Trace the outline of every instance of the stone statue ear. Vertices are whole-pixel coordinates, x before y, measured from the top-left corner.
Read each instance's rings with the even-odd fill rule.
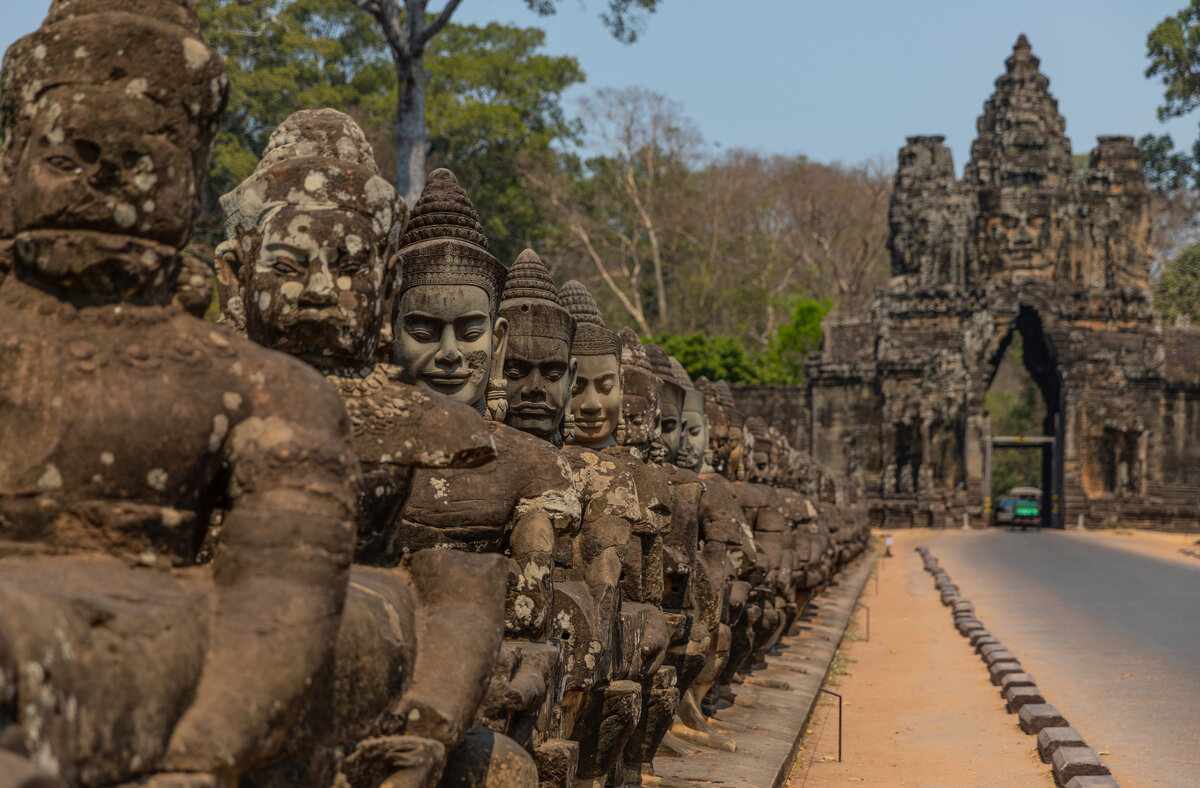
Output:
[[[493,327],[493,334],[491,368],[494,375],[498,369],[502,371],[507,352],[508,332],[509,323],[504,317],[498,317],[495,321]]]
[[[236,331],[245,332],[245,317],[242,296],[245,284],[242,279],[245,255],[241,239],[242,234],[239,229],[239,238],[224,241],[214,249],[214,265],[217,282],[218,300],[220,311],[219,323],[230,326]]]
[[[578,367],[578,361],[576,357],[571,356],[569,361],[568,378],[569,380],[567,389],[569,393],[574,391],[577,377]],[[568,413],[570,412],[570,408],[568,407]]]

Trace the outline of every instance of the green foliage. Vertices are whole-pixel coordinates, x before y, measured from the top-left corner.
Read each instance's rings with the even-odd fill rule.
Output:
[[[790,321],[780,326],[768,343],[767,351],[762,360],[765,370],[765,376],[781,383],[799,383],[805,380],[805,358],[820,349],[822,335],[821,322],[834,306],[830,298],[819,301],[812,299],[801,299],[796,302]]]
[[[272,131],[295,110],[329,106],[353,116],[373,144],[383,177],[394,180],[396,156],[393,129],[398,99],[397,75],[378,23],[345,0],[199,0],[200,19],[207,42],[224,57],[231,76],[231,98],[214,146],[206,189],[209,216],[201,231],[219,232],[215,199],[252,173]],[[448,166],[458,174],[488,227],[496,254],[507,261],[544,232],[544,223],[520,185],[515,167],[521,158],[548,150],[552,142],[574,140],[579,133],[561,109],[561,92],[585,78],[576,59],[540,53],[545,40],[543,31],[492,24],[481,27],[449,24],[432,40],[423,63],[429,74],[426,122],[430,129],[432,152],[429,166]]]
[[[1159,77],[1164,87],[1164,102],[1156,109],[1160,120],[1186,115],[1200,106],[1200,0],[1191,0],[1187,7],[1160,22],[1148,35],[1146,45],[1150,63],[1145,72],[1146,77]],[[1200,186],[1200,139],[1195,143],[1191,154],[1174,151],[1170,135],[1146,135],[1138,140],[1148,180],[1161,193],[1170,193],[1190,184]]]
[[[675,356],[693,379],[704,376],[714,381],[724,380],[730,383],[758,384],[763,382],[761,365],[749,355],[741,341],[736,337],[725,335],[707,335],[701,332],[676,335],[661,334],[652,339],[670,355]]]
[[[545,32],[535,28],[524,29],[493,23],[483,26],[447,26],[433,41],[424,61],[429,71],[427,113],[432,145],[429,167],[446,166],[455,172],[485,222],[491,251],[508,264],[527,246],[537,246],[548,225],[535,198],[520,177],[522,163],[530,158],[550,155],[553,144],[578,140],[581,131],[577,120],[567,120],[560,100],[564,90],[586,78],[576,59],[542,54]]]
[[[1174,150],[1174,144],[1170,135],[1156,135],[1147,134],[1138,139],[1137,144],[1142,155],[1143,167],[1147,180],[1152,187],[1161,194],[1170,194],[1190,184],[1197,176],[1194,157]]]
[[[654,12],[661,0],[607,0],[607,11],[601,13],[601,19],[605,27],[617,40],[627,44],[634,42],[639,34],[645,14]],[[525,0],[525,5],[539,15],[546,16],[556,13],[558,0]]]
[[[1144,73],[1148,77],[1158,76],[1164,86],[1164,104],[1158,108],[1158,115],[1160,119],[1185,115],[1200,105],[1200,0],[1192,0],[1187,6],[1175,15],[1166,18],[1151,31],[1147,39],[1147,56],[1151,62]]]
[[[1200,325],[1200,243],[1185,248],[1164,270],[1159,281],[1154,290],[1154,305],[1166,321],[1172,321],[1182,316],[1195,325]]]
[[[819,349],[822,337],[821,321],[833,306],[832,302],[803,299],[796,302],[790,322],[779,327],[769,340],[765,350],[757,354],[751,353],[737,337],[726,335],[710,336],[702,332],[675,335],[659,334],[652,340],[678,359],[693,379],[703,376],[732,383],[768,385],[784,385],[802,383],[805,378],[804,361],[807,355]]]

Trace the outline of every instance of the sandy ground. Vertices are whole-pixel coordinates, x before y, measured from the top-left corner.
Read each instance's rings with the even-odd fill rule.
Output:
[[[878,593],[873,579],[867,582],[861,601],[870,607],[870,642],[866,641],[866,612],[858,610],[826,687],[843,696],[843,763],[837,763],[837,710],[835,701],[825,696],[816,707],[791,774],[788,788],[818,788],[859,784],[889,788],[1006,788],[1010,786],[1049,788],[1054,785],[1049,767],[1038,760],[1035,739],[1021,732],[1015,715],[1007,714],[997,688],[991,684],[984,664],[954,628],[951,615],[938,596],[913,547],[922,541],[922,531],[895,531],[894,557],[880,560]]]

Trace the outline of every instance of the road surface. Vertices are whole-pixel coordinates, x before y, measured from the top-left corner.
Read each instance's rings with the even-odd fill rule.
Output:
[[[992,529],[985,532],[931,532],[925,541],[959,587],[961,597],[971,600],[982,623],[1009,648],[1035,678],[1047,701],[1055,705],[1102,756],[1123,788],[1154,786],[1174,788],[1200,785],[1200,559],[1192,566],[1100,544],[1060,531],[1023,532]]]

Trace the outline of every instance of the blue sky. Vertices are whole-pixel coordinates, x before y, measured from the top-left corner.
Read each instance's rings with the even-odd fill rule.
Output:
[[[1177,145],[1189,146],[1197,134],[1197,116],[1159,124],[1154,111],[1161,98],[1161,84],[1145,78],[1145,37],[1155,24],[1184,6],[1187,0],[838,0],[664,0],[659,12],[648,17],[638,43],[625,47],[607,36],[598,18],[606,0],[561,0],[558,15],[543,19],[526,10],[523,0],[465,0],[454,18],[461,22],[502,21],[545,28],[548,53],[576,55],[589,79],[574,97],[596,87],[642,86],[680,101],[709,144],[853,163],[880,156],[890,168],[906,135],[944,133],[960,172],[975,133],[975,121],[1019,33],[1026,32],[1056,95],[1076,154],[1090,150],[1098,134],[1172,133]],[[0,48],[36,27],[43,17],[49,0],[5,0],[0,9]]]

